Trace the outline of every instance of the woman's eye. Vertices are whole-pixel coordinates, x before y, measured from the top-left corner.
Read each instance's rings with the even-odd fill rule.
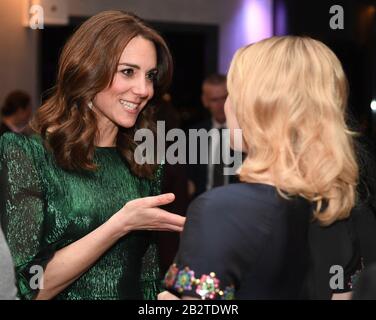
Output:
[[[134,70],[132,69],[123,69],[125,70],[121,70],[121,71],[124,75],[129,77],[133,75],[134,74]]]
[[[146,77],[148,80],[153,82],[156,81],[157,77],[157,73],[155,72],[150,72],[152,73],[148,73],[146,76]]]

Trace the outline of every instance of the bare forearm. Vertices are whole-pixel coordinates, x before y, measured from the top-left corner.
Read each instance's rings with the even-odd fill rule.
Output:
[[[119,239],[133,230],[165,230],[181,232],[185,221],[183,217],[163,210],[157,207],[171,203],[174,199],[174,194],[165,194],[157,196],[141,198],[130,201],[121,209],[116,213],[105,223],[84,237],[57,252],[53,258],[47,265],[45,271],[43,285],[45,287],[38,292],[37,299],[51,299],[63,290],[83,274]]]
[[[108,221],[84,237],[56,252],[53,258],[48,264],[44,272],[43,287],[40,291],[36,299],[50,299],[57,295],[89,269],[123,234],[120,234],[114,229],[113,224]]]

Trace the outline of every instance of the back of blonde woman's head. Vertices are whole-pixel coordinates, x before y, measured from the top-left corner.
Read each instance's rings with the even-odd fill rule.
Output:
[[[339,61],[333,52],[324,44],[311,38],[288,36],[270,38],[238,50],[231,64],[228,77],[228,85],[229,97],[243,133],[243,137],[248,149],[248,156],[240,170],[240,178],[247,182],[264,181],[266,174],[283,195],[299,195],[318,203],[314,213],[322,224],[327,225],[334,221],[348,216],[355,201],[355,190],[358,177],[358,170],[353,147],[352,134],[347,128],[345,121],[345,112],[348,94],[346,77]]]

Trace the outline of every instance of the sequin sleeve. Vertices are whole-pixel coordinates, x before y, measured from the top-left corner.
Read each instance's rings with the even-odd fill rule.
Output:
[[[25,299],[33,299],[36,295],[38,291],[38,285],[41,284],[40,272],[42,267],[43,269],[53,254],[50,248],[43,248],[42,240],[44,219],[44,202],[41,184],[41,180],[33,158],[34,150],[27,137],[10,133],[6,133],[0,139],[0,210],[1,224],[15,264],[18,289],[20,298]]]
[[[157,246],[156,241],[156,232],[151,233],[149,246],[143,258],[142,262],[141,279],[141,283],[143,294],[143,298],[146,300],[152,300],[156,299],[157,294],[162,291],[161,281],[161,277],[159,265],[159,259]],[[164,167],[163,165],[159,165],[157,169],[154,178],[151,183],[151,195],[159,195],[161,192],[161,186]]]
[[[144,300],[155,300],[158,293],[161,292],[161,276],[159,266],[159,261],[157,253],[157,247],[155,242],[153,238],[150,244],[144,256],[142,261],[141,280],[141,284],[143,295]],[[153,237],[155,239],[154,234],[153,233]]]

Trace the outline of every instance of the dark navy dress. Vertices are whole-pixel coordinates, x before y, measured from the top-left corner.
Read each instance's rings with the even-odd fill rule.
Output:
[[[165,277],[164,283],[167,290],[178,296],[184,295],[204,299],[295,299],[304,298],[305,279],[307,275],[309,260],[308,231],[310,220],[312,216],[312,203],[300,197],[282,198],[274,186],[262,184],[238,183],[216,188],[199,196],[190,206],[188,210],[186,223],[177,255]]]

